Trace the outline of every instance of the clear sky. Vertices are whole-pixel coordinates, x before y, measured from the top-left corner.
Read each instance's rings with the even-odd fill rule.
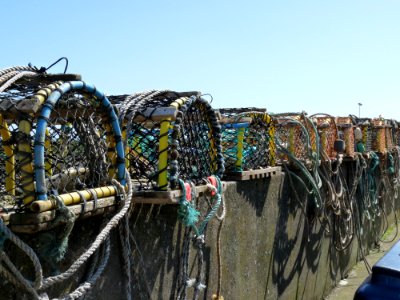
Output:
[[[328,0],[224,1],[213,0],[181,1],[116,1],[85,0],[55,1],[22,1],[0,0],[2,4],[0,15],[1,34],[0,53],[0,68],[31,63],[38,66],[47,66],[61,56],[68,57],[70,64],[69,72],[82,74],[84,80],[93,83],[101,90],[108,94],[132,93],[149,89],[196,90],[214,95],[213,107],[263,107],[272,112],[300,111],[304,110],[310,113],[322,112],[338,115],[358,114],[358,103],[362,102],[361,115],[372,117],[382,114],[386,118],[400,118],[400,1],[396,0]],[[52,70],[60,73],[64,69],[60,64]]]

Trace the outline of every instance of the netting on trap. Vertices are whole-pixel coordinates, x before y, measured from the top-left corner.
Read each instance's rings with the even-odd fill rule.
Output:
[[[275,143],[275,126],[271,116],[259,110],[250,109],[221,109],[220,112],[222,116],[221,122],[222,124],[222,145],[226,172],[239,172],[247,170],[263,168],[275,165],[275,158],[276,154]]]
[[[365,147],[365,149],[367,152],[372,151],[372,132],[371,119],[367,118],[362,118],[364,119],[358,119],[358,123],[357,126],[361,129],[362,133],[362,141]]]
[[[91,198],[102,197],[102,194],[92,195],[96,192],[91,189],[111,186],[114,178],[123,183],[125,178],[124,167],[124,156],[121,132],[116,114],[107,98],[93,86],[80,81],[66,82],[53,91],[44,103],[37,118],[37,129],[34,139],[34,159],[37,200],[45,200],[49,194],[61,195],[79,191],[88,191],[92,194]],[[77,199],[72,199],[72,203],[81,201],[82,196]]]
[[[334,149],[334,144],[338,137],[338,129],[336,125],[336,121],[334,117],[328,115],[322,114],[312,115],[311,117],[316,123],[318,131],[320,142],[321,149],[324,154],[321,158],[323,160],[332,160],[336,159],[337,153]]]
[[[298,115],[277,115],[275,118],[275,131],[276,141],[280,147],[285,148],[290,155],[303,162],[308,164],[312,159],[312,153],[316,146],[316,135],[314,129],[309,132],[310,125],[305,124],[307,121],[302,117]],[[281,163],[284,162],[290,162],[290,157],[281,151],[277,151],[277,161]]]
[[[395,121],[394,121],[396,125],[394,128],[395,133],[393,134],[395,142],[396,147],[397,146],[400,146],[400,126],[399,122]]]
[[[391,120],[385,120],[384,125],[385,123],[385,133],[386,147],[387,151],[391,151],[396,144],[396,129],[395,127],[397,124]]]
[[[221,144],[221,128],[218,123],[216,114],[208,102],[196,92],[180,93],[169,91],[151,91],[128,96],[110,97],[112,102],[118,107],[121,121],[123,125],[123,132],[126,150],[126,164],[134,183],[139,190],[161,190],[174,189],[178,187],[178,178],[198,184],[211,175],[222,175],[224,167]]]
[[[337,125],[338,129],[338,138],[344,140],[345,144],[345,156],[353,158],[355,155],[355,147],[354,130],[354,126],[351,118],[349,117],[337,117],[336,120]]]
[[[380,118],[376,118],[378,119],[372,119],[371,122],[371,137],[372,143],[371,147],[372,151],[378,152],[383,154],[387,152],[386,139],[386,135],[385,131],[386,128],[384,120]]]
[[[35,96],[37,92],[41,91],[41,88],[49,84],[39,76],[36,78],[21,78],[0,92],[0,140],[1,144],[0,157],[1,178],[0,187],[0,205],[12,206],[17,205],[21,206],[24,202],[33,200],[35,196],[32,159],[33,155],[33,144],[32,139],[36,132],[36,123],[33,122],[35,112],[39,109],[43,99]],[[56,84],[50,87],[55,88]]]

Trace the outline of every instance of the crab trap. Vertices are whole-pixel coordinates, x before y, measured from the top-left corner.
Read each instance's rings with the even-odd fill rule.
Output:
[[[396,146],[397,142],[396,129],[397,131],[397,123],[393,120],[385,119],[384,124],[385,128],[385,132],[386,146],[388,152],[389,150],[389,152]]]
[[[37,79],[20,84],[18,81],[6,91],[0,94],[1,107],[8,106],[7,111],[1,110],[2,166],[5,170],[1,185],[1,196],[2,202],[8,201],[20,208],[29,207],[35,212],[41,212],[53,209],[58,199],[68,205],[85,203],[89,200],[94,200],[94,211],[102,198],[117,196],[117,191],[111,180],[116,179],[123,184],[125,179],[124,152],[118,120],[112,107],[106,97],[93,86],[80,81],[73,81],[64,83],[60,81],[50,84]],[[85,205],[81,208],[85,213]]]
[[[358,119],[357,126],[361,129],[362,135],[362,142],[364,145],[365,149],[367,152],[372,151],[373,146],[372,145],[372,128],[371,121],[373,121],[369,118],[361,118],[363,119]]]
[[[310,116],[315,123],[317,127],[320,140],[320,144],[322,155],[321,159],[324,161],[329,161],[336,160],[338,154],[336,151],[334,146],[336,141],[338,140],[338,129],[336,123],[335,117],[325,114],[318,114]]]
[[[387,127],[384,120],[380,118],[376,118],[371,120],[371,139],[372,143],[371,146],[371,150],[379,153],[384,154],[387,152],[386,137],[386,129]]]
[[[215,112],[207,101],[196,92],[179,93],[170,91],[151,91],[127,96],[117,96],[111,97],[112,101],[118,109],[120,120],[123,125],[123,137],[125,145],[126,158],[126,165],[137,191],[167,191],[179,188],[179,179],[199,185],[205,183],[207,177],[213,175],[222,176],[224,166],[221,144],[221,128],[218,122]]]
[[[275,168],[276,152],[275,142],[274,137],[275,127],[271,116],[266,113],[265,109],[249,108],[219,109],[222,131],[222,143],[225,165],[225,173],[224,178],[234,180],[241,180],[266,177],[276,173],[279,168]]]
[[[275,132],[278,151],[277,154],[277,160],[279,164],[290,162],[294,159],[298,160],[307,166],[311,166],[314,157],[313,153],[316,153],[318,147],[317,146],[319,138],[315,126],[310,119],[303,114],[281,114],[275,116],[276,127]]]
[[[344,153],[346,157],[350,158],[354,158],[355,156],[355,144],[354,127],[352,119],[349,117],[336,117],[336,122],[338,130],[338,138],[344,141]]]

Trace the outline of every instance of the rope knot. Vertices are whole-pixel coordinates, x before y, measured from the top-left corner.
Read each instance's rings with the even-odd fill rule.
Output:
[[[204,234],[200,234],[202,235],[195,236],[193,240],[194,245],[197,249],[201,249],[205,244],[205,239]]]

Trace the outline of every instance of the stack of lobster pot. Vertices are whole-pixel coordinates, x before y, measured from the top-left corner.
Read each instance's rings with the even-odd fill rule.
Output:
[[[159,190],[164,191],[178,188],[179,180],[188,181],[198,184],[204,183],[204,179],[212,175],[222,176],[224,165],[221,144],[221,128],[218,122],[216,114],[209,103],[197,92],[150,91],[126,96],[116,96],[110,97],[118,111],[123,130],[123,137],[126,155],[126,164],[134,184],[138,190]]]
[[[275,165],[275,146],[274,133],[275,129],[272,117],[267,114],[265,109],[249,108],[239,108],[237,109],[220,109],[222,130],[222,142],[226,173],[239,172],[270,167]]]

